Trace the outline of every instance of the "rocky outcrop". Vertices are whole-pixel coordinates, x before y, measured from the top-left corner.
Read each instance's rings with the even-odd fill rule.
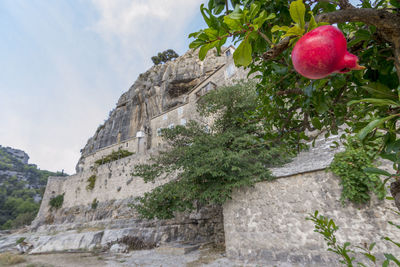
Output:
[[[0,252],[15,250],[18,239],[23,238],[27,246],[17,248],[20,251],[36,254],[54,252],[74,252],[78,251],[109,250],[113,252],[125,252],[129,249],[136,249],[151,248],[167,242],[188,242],[203,243],[212,242],[218,244],[224,244],[223,220],[221,207],[204,207],[190,213],[179,213],[174,219],[166,220],[145,220],[138,218],[133,209],[129,208],[127,204],[133,199],[120,201],[112,201],[100,204],[95,210],[85,206],[63,209],[59,210],[46,224],[39,227],[33,232],[0,236]]]
[[[154,66],[144,73],[140,75],[136,81],[127,92],[122,95],[118,101],[115,109],[110,112],[109,117],[104,124],[100,125],[93,136],[89,140],[81,152],[83,157],[100,149],[130,138],[135,137],[137,131],[143,131],[150,134],[149,123],[151,118],[164,112],[186,101],[187,93],[226,62],[226,57],[218,57],[215,52],[209,52],[206,61],[199,61],[197,51],[190,50],[182,56],[174,60],[161,65]],[[147,146],[151,147],[151,142],[147,141]]]
[[[28,164],[29,157],[28,154],[21,150],[12,148],[10,147],[2,147],[0,144],[0,149],[1,149],[12,156],[20,161],[24,164]]]

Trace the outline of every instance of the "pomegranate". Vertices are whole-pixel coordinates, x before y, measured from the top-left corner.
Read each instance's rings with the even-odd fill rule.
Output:
[[[336,27],[328,25],[324,25],[316,28],[306,34],[298,40],[292,52],[292,60],[294,67],[298,73],[305,77],[312,79],[318,79],[323,78],[332,73],[344,73],[353,70],[360,70],[365,69],[365,67],[358,65],[358,58],[347,51],[347,45],[346,40],[342,32]]]

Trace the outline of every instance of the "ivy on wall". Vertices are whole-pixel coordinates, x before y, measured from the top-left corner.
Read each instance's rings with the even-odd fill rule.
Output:
[[[341,179],[340,183],[342,187],[341,203],[344,204],[348,201],[355,203],[362,204],[367,202],[370,200],[372,192],[376,194],[380,200],[386,196],[386,190],[383,183],[378,174],[367,172],[364,170],[367,168],[374,168],[375,166],[374,161],[380,146],[382,142],[373,141],[362,144],[356,137],[349,137],[345,144],[346,150],[335,155],[329,169]]]

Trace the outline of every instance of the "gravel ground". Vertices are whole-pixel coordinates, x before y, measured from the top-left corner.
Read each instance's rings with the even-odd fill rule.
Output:
[[[100,267],[104,266],[113,267],[133,267],[137,266],[172,267],[181,267],[179,266],[190,267],[204,266],[213,267],[238,267],[240,266],[253,267],[257,266],[232,261],[225,257],[222,250],[210,246],[199,249],[184,255],[166,255],[158,253],[156,250],[149,250],[133,251],[129,253],[114,254],[106,253],[62,253],[35,255],[22,255],[26,260],[26,262],[11,266],[22,267]]]

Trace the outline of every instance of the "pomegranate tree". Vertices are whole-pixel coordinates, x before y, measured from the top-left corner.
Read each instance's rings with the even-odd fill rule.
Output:
[[[320,26],[309,32],[299,39],[292,52],[292,60],[294,67],[298,73],[305,77],[312,79],[318,79],[323,78],[332,73],[344,73],[353,70],[360,70],[365,68],[359,65],[358,64],[358,58],[347,51],[347,45],[346,40],[342,32],[338,28],[328,25]]]

